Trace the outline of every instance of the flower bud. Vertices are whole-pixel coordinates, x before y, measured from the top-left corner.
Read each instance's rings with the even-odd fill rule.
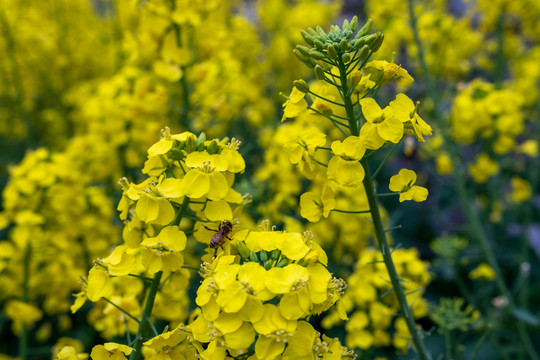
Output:
[[[324,49],[324,45],[319,39],[315,39],[314,42],[314,46],[315,46],[317,50],[322,50]]]
[[[260,260],[264,262],[268,260],[268,254],[267,252],[263,250],[264,251],[259,252],[259,256]]]
[[[350,89],[354,89],[358,84],[362,78],[362,74],[360,71],[356,70],[354,71],[353,71],[347,79],[347,87]]]
[[[337,59],[337,52],[335,48],[332,44],[329,44],[327,47],[327,49],[328,57],[333,60]]]
[[[307,57],[310,56],[310,51],[311,49],[305,46],[301,45],[297,45],[296,48],[301,54]]]
[[[309,91],[309,87],[305,81],[301,79],[299,80],[297,80],[293,81],[293,85],[300,91],[304,93],[310,92]]]
[[[318,80],[323,80],[325,79],[325,75],[323,70],[321,66],[317,65],[316,65],[314,69],[314,71],[315,75]]]
[[[354,32],[355,31],[357,30],[358,24],[358,17],[356,16],[354,16],[351,21],[349,27],[350,30]]]
[[[321,60],[325,57],[324,54],[316,50],[312,49],[311,51],[310,49],[309,56],[312,58],[316,60]]]
[[[302,54],[302,52],[298,49],[294,48],[296,49],[293,49],[293,53],[297,56],[297,58],[303,62],[307,61],[307,55]]]
[[[281,255],[281,251],[278,249],[276,249],[271,252],[271,259],[275,261],[275,260],[279,259],[279,258]]]
[[[347,40],[348,39],[343,38],[340,43],[339,46],[339,48],[343,51],[349,50],[351,46],[350,45]]]
[[[318,25],[316,26],[316,30],[318,34],[318,35],[324,39],[327,39],[328,37],[324,30],[323,29],[320,25]]]
[[[309,35],[315,39],[319,37],[319,35],[313,28],[309,27],[308,27],[307,31]]]
[[[315,40],[312,35],[308,34],[305,30],[301,30],[301,34],[304,40],[307,44],[312,45],[314,44],[314,40]]]
[[[342,27],[343,31],[345,31],[349,29],[349,21],[346,19],[344,19]]]
[[[368,35],[363,38],[364,39],[364,43],[370,46],[371,47],[372,45],[377,39],[379,33],[376,33]]]
[[[384,34],[383,34],[379,32],[379,36],[377,37],[375,41],[371,46],[371,50],[372,52],[376,52],[381,46],[383,42],[384,38]]]
[[[327,71],[331,71],[333,67],[332,65],[326,62],[321,62],[317,64],[324,70]]]
[[[266,262],[265,260],[264,266],[265,270],[269,270],[272,266],[273,262],[272,260],[267,260]]]
[[[250,251],[249,256],[250,261],[255,262],[259,262],[259,260],[256,253],[252,251]]]
[[[345,64],[349,62],[350,62],[351,58],[352,57],[348,54],[350,53],[346,53],[342,55],[342,60],[344,64],[345,62]]]
[[[355,37],[355,39],[358,39],[368,34],[371,30],[372,24],[372,20],[370,19],[368,19],[366,23],[358,32]]]
[[[359,52],[358,56],[360,60],[362,60],[366,59],[369,53],[369,46],[365,44]]]
[[[282,268],[289,264],[287,263],[289,262],[288,259],[283,259],[281,260],[277,263],[275,267]]]
[[[238,241],[237,244],[237,249],[242,259],[245,260],[249,259],[250,255],[250,251],[247,247],[243,241]]]

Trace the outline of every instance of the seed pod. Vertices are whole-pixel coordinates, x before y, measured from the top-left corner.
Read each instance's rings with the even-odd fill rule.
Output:
[[[325,75],[323,69],[318,65],[316,65],[314,69],[314,71],[315,75],[318,80],[323,80],[325,79]]]
[[[335,48],[332,44],[329,44],[327,47],[327,49],[328,57],[333,60],[337,59],[338,55],[337,56],[337,52]]]
[[[345,62],[345,64],[349,62],[350,62],[351,58],[352,57],[348,54],[350,53],[346,53],[342,55],[342,60],[344,64]]]
[[[372,20],[370,19],[368,19],[366,23],[358,32],[355,37],[355,39],[358,39],[368,34],[371,30],[372,24]]]
[[[309,56],[312,58],[316,60],[321,60],[325,58],[324,54],[316,50],[312,49],[311,51],[310,49]]]
[[[301,54],[307,57],[308,57],[311,49],[308,47],[301,45],[297,45],[296,48]]]
[[[349,27],[349,29],[353,32],[357,30],[358,24],[358,17],[356,16],[354,16],[351,21]]]
[[[309,91],[309,87],[305,81],[301,79],[299,80],[295,80],[293,83],[294,86],[300,91],[304,93],[310,92]]]

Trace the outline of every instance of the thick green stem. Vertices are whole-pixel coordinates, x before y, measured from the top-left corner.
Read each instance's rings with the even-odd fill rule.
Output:
[[[379,210],[371,177],[368,165],[367,160],[363,159],[361,163],[365,170],[365,176],[363,181],[370,209],[375,230],[375,236],[391,281],[392,286],[399,304],[400,308],[411,334],[414,346],[420,358],[424,360],[431,359],[431,357],[424,345],[415,323],[411,309],[408,304],[400,279],[391,256],[391,250],[387,240],[381,216]]]
[[[148,291],[146,301],[140,322],[138,330],[136,337],[135,350],[131,355],[130,360],[137,360],[142,359],[142,353],[141,353],[143,342],[149,338],[151,330],[150,318],[153,308],[154,303],[160,283],[163,272],[161,270],[154,275],[153,281]]]
[[[454,172],[454,180],[457,190],[461,207],[464,212],[469,223],[471,235],[477,242],[480,246],[486,260],[489,265],[494,271],[496,275],[496,284],[500,292],[508,301],[508,309],[513,314],[516,308],[514,299],[504,280],[501,269],[497,262],[495,254],[480,220],[478,212],[473,207],[467,191],[465,176],[461,169],[457,168],[457,164],[461,163],[457,148],[452,140],[446,123],[443,122],[442,116],[439,111],[439,99],[437,90],[433,82],[428,69],[418,31],[416,18],[414,12],[413,0],[408,0],[410,20],[411,29],[412,28],[417,48],[418,60],[423,71],[427,89],[432,98],[434,104],[433,117],[440,133],[443,139],[444,146],[456,168]],[[524,323],[517,318],[518,334],[530,358],[535,360],[539,359],[532,343],[527,333]]]

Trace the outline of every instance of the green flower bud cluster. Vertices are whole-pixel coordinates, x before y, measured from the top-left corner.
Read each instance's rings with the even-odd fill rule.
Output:
[[[381,32],[371,33],[372,22],[370,18],[364,26],[357,31],[358,25],[358,19],[355,15],[351,21],[345,20],[341,28],[337,25],[333,25],[327,34],[319,25],[314,29],[310,27],[306,30],[301,31],[302,36],[306,43],[312,47],[298,45],[293,51],[297,57],[309,67],[314,69],[316,77],[319,79],[324,79],[324,71],[329,71],[334,64],[337,65],[340,63],[346,64],[352,61],[363,61],[367,59],[371,53],[376,52],[382,44],[384,36]]]

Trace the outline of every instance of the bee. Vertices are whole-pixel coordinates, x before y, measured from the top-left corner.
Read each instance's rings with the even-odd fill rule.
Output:
[[[212,238],[209,244],[210,249],[211,248],[215,248],[222,245],[224,243],[225,239],[226,238],[230,240],[231,240],[231,238],[227,236],[231,233],[233,224],[229,221],[225,220],[219,224],[219,229],[217,230],[211,229],[203,225],[204,228],[208,230],[216,232],[216,233]]]

